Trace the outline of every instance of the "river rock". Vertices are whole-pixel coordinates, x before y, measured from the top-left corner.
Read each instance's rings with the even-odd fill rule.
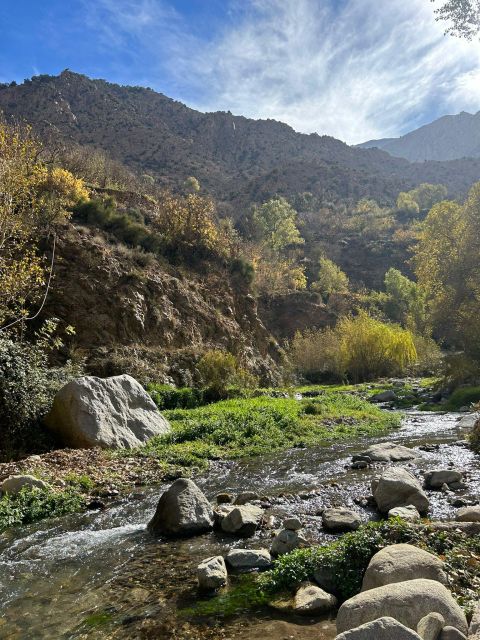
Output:
[[[384,548],[374,555],[368,566],[363,579],[362,591],[373,589],[394,583],[421,578],[438,581],[443,584],[447,584],[447,578],[444,569],[444,563],[437,557],[430,553],[409,544],[396,544]]]
[[[197,568],[197,575],[199,588],[202,590],[209,591],[216,590],[226,585],[228,577],[225,562],[222,556],[216,556],[205,560],[200,563]]]
[[[480,522],[480,505],[476,505],[472,506],[468,506],[461,508],[457,511],[455,519],[459,522]]]
[[[45,420],[46,425],[59,436],[66,445],[75,448],[90,448],[94,447],[113,448],[136,448],[155,436],[170,432],[170,425],[158,410],[154,402],[139,383],[127,374],[104,379],[88,376],[73,380],[59,390],[55,396],[52,409]]]
[[[373,621],[337,635],[335,640],[421,640],[421,637],[415,632],[391,617],[382,617]]]
[[[233,507],[222,519],[220,526],[224,532],[242,537],[250,537],[254,535],[260,523],[264,512],[261,508],[251,505],[241,505]]]
[[[429,614],[420,620],[417,627],[417,634],[424,640],[438,640],[439,637],[442,630],[445,625],[445,620],[441,614],[434,612]]]
[[[454,627],[450,626],[445,626],[441,632],[438,640],[467,640],[467,636]]]
[[[467,622],[464,613],[445,586],[434,580],[420,579],[404,581],[364,591],[348,600],[340,607],[337,618],[337,629],[339,633],[352,629],[381,617],[386,616],[392,617],[411,629],[416,629],[421,619],[433,611],[440,613],[444,618],[447,625],[453,626],[463,632],[467,632]]]
[[[156,535],[177,536],[184,536],[195,535],[213,529],[213,510],[207,498],[192,480],[180,478],[173,483],[161,496],[154,515],[147,528]]]
[[[302,524],[300,520],[298,518],[292,517],[290,518],[285,519],[284,524],[284,528],[288,530],[294,531],[298,531],[302,528]]]
[[[480,601],[474,610],[469,629],[468,633],[468,637],[476,638],[474,640],[480,640]]]
[[[462,478],[462,473],[456,470],[450,469],[444,470],[435,470],[427,472],[424,477],[426,487],[432,489],[440,489],[444,484],[449,485],[453,483],[457,483],[461,482]]]
[[[427,512],[429,507],[429,501],[420,484],[413,474],[404,468],[396,467],[388,468],[381,476],[378,476],[372,480],[372,490],[374,499],[380,512],[387,513],[395,507],[414,506],[421,514]]]
[[[475,424],[480,417],[480,414],[476,413],[472,413],[472,414],[467,415],[459,419],[457,423],[459,427],[467,429],[473,429],[475,425]]]
[[[284,529],[277,533],[272,542],[271,551],[272,555],[282,555],[291,551],[303,545],[307,544],[306,540],[303,536],[301,531],[295,531]]]
[[[404,507],[397,507],[389,510],[388,514],[388,518],[399,517],[406,521],[410,522],[414,522],[420,520],[421,516],[417,509],[413,505],[409,505]]]
[[[49,489],[50,485],[44,481],[31,475],[14,475],[8,477],[0,483],[0,493],[3,494],[17,495],[24,487],[33,488],[38,488],[44,490]]]
[[[360,515],[356,512],[350,509],[341,507],[335,507],[331,508],[325,509],[322,515],[322,522],[323,526],[327,531],[334,532],[340,532],[358,529],[362,522]]]
[[[380,403],[394,401],[398,398],[393,390],[386,390],[375,394],[370,397],[370,402],[375,403]]]
[[[241,492],[235,499],[234,502],[235,505],[244,505],[250,502],[261,499],[258,493],[251,491]]]
[[[370,458],[372,462],[395,462],[412,460],[418,457],[419,453],[413,449],[390,442],[373,444],[359,455]]]
[[[337,599],[332,595],[324,591],[316,585],[312,584],[305,584],[300,587],[295,594],[294,603],[294,612],[299,615],[315,616],[324,614],[335,608],[337,604]]]
[[[236,569],[262,569],[270,566],[272,561],[270,553],[267,549],[231,549],[226,556],[226,561],[229,566]]]

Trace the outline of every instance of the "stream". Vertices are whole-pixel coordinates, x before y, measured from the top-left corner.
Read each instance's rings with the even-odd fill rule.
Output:
[[[193,604],[197,596],[195,570],[201,559],[224,552],[231,546],[255,547],[270,546],[271,531],[262,530],[255,538],[244,540],[232,539],[217,532],[186,540],[164,542],[152,538],[144,528],[154,511],[162,486],[130,494],[106,510],[47,521],[10,531],[0,536],[0,600],[2,607],[0,638],[6,640],[67,639],[88,638],[229,639],[268,640],[288,638],[335,638],[333,621],[290,621],[267,609],[230,619],[195,622],[177,612]],[[307,538],[317,543],[334,537],[322,532],[320,509],[335,505],[350,506],[359,511],[365,521],[376,518],[376,513],[354,501],[368,495],[370,480],[379,469],[350,470],[349,457],[370,443],[387,440],[417,448],[427,445],[428,451],[419,450],[419,459],[407,464],[418,475],[424,470],[448,467],[450,463],[466,473],[467,491],[449,495],[439,492],[429,492],[432,519],[446,519],[455,512],[452,502],[460,497],[473,501],[480,495],[480,461],[461,441],[467,433],[458,423],[459,414],[438,414],[409,411],[400,428],[383,438],[365,438],[324,447],[291,450],[251,459],[215,463],[206,476],[195,479],[211,500],[220,492],[257,491],[270,506],[267,512],[279,526],[284,515],[296,515],[304,522]]]

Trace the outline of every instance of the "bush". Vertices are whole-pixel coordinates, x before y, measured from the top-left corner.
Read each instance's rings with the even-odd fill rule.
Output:
[[[167,385],[163,385],[152,383],[147,386],[147,390],[150,395],[160,410],[179,409],[190,409],[202,406],[205,402],[203,390],[187,387],[181,388],[177,388]]]
[[[229,352],[218,350],[211,350],[206,352],[199,361],[197,366],[203,386],[216,392],[221,392],[226,390],[230,387],[249,388],[255,387],[258,382],[257,378],[241,367],[236,357]]]
[[[345,316],[339,320],[335,328],[317,331],[313,330],[297,333],[290,347],[290,355],[299,372],[305,375],[310,375],[314,372],[326,374],[341,378],[348,378],[355,382],[360,382],[388,376],[405,374],[408,369],[417,359],[413,334],[396,324],[384,323],[371,317],[363,311],[356,316]]]
[[[73,377],[80,374],[80,370],[69,364],[61,368],[48,368],[48,353],[58,342],[51,342],[51,335],[56,325],[50,321],[38,335],[34,343],[15,341],[12,336],[0,336],[0,447],[5,455],[8,451],[13,452],[19,446],[32,445],[32,433],[49,410],[56,391]]]
[[[50,489],[31,488],[25,487],[16,495],[6,494],[0,498],[0,532],[13,526],[29,524],[46,518],[57,517],[81,511],[85,505],[83,497],[71,488],[64,491],[54,491]]]

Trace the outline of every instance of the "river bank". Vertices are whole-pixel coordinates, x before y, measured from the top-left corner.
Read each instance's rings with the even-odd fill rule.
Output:
[[[69,516],[3,533],[0,544],[0,596],[4,604],[3,633],[6,638],[200,638],[209,640],[255,637],[274,640],[280,632],[299,637],[334,637],[333,624],[327,620],[293,619],[259,605],[243,614],[244,602],[239,602],[239,611],[228,617],[216,615],[199,618],[186,612],[199,602],[196,586],[196,565],[206,557],[223,553],[232,546],[269,547],[272,531],[287,514],[301,518],[311,544],[327,542],[336,538],[322,530],[320,511],[330,505],[341,504],[355,508],[365,522],[379,517],[371,508],[362,505],[362,498],[367,494],[374,469],[354,470],[350,468],[350,456],[368,443],[379,441],[379,436],[360,436],[357,440],[332,443],[329,447],[298,448],[253,458],[212,463],[209,474],[195,474],[195,479],[212,501],[220,490],[233,493],[253,489],[264,493],[270,504],[267,514],[273,516],[272,529],[260,529],[254,538],[244,541],[213,533],[187,540],[163,541],[151,537],[144,528],[153,513],[162,487],[137,489],[128,496],[117,497],[109,510]],[[460,497],[477,500],[480,493],[480,470],[478,458],[460,443],[466,435],[457,420],[458,414],[439,415],[413,412],[406,417],[400,429],[389,433],[388,440],[415,447],[421,457],[414,467],[417,471],[445,466],[452,462],[468,474],[467,490],[461,494],[430,493],[432,519],[448,519],[456,511],[452,502]]]

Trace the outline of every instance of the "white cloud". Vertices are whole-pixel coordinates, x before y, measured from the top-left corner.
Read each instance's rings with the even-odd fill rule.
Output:
[[[103,28],[136,36],[150,57],[150,73],[168,72],[178,88],[178,97],[196,95],[194,106],[203,110],[230,110],[235,113],[257,118],[274,118],[288,123],[299,131],[325,133],[353,143],[372,138],[398,135],[444,113],[480,109],[480,44],[444,37],[442,25],[435,22],[431,3],[427,0],[281,0],[234,0],[230,20],[210,38],[194,37],[190,26],[163,0],[97,0],[103,14]],[[161,90],[159,78],[151,77],[150,84]]]

